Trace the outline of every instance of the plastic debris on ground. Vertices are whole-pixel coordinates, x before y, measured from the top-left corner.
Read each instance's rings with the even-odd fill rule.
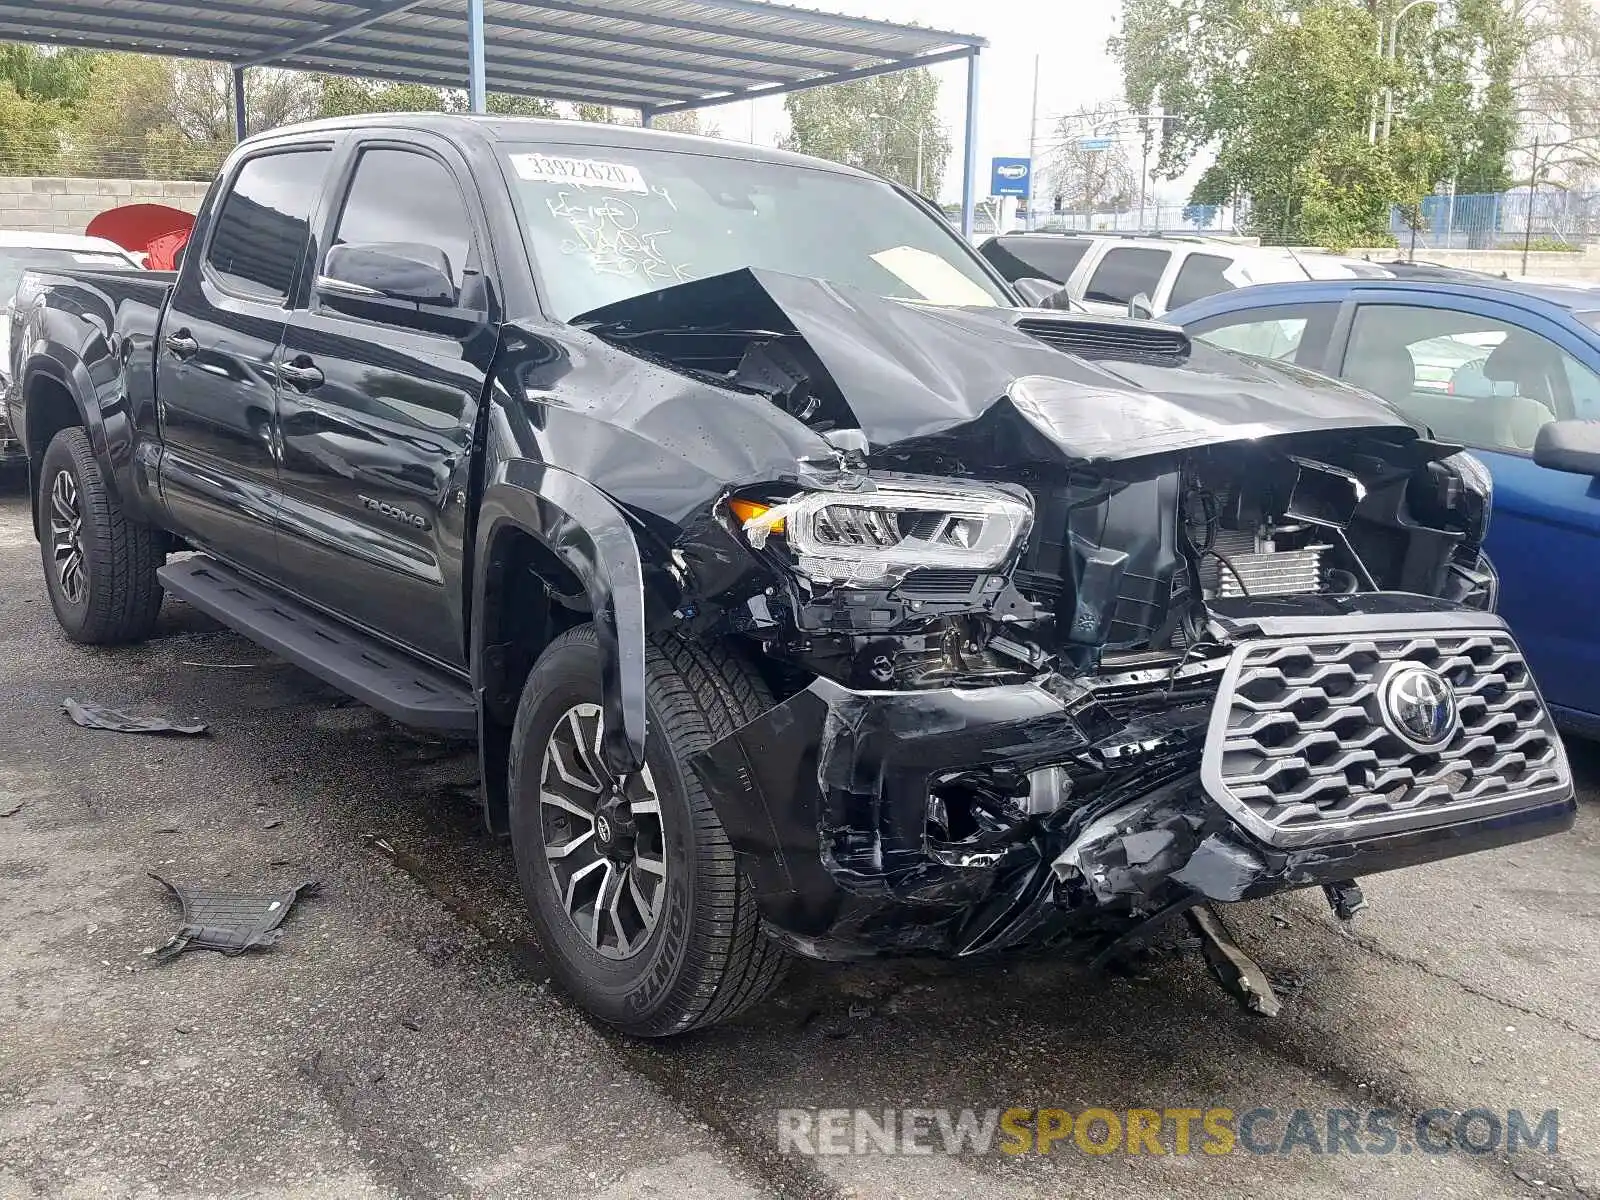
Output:
[[[199,721],[175,721],[161,716],[143,716],[91,703],[82,703],[67,697],[62,703],[62,708],[76,724],[82,727],[132,733],[191,736],[202,736],[209,733],[209,725]]]
[[[283,933],[279,927],[298,897],[315,894],[319,886],[314,880],[302,883],[286,891],[261,895],[248,895],[175,883],[154,872],[149,875],[167,888],[179,899],[183,909],[182,926],[166,943],[151,952],[158,960],[165,961],[186,950],[209,949],[233,956],[250,949],[265,949],[277,943]]]

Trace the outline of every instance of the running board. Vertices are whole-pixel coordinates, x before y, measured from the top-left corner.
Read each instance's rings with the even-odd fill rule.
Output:
[[[164,589],[290,662],[407,726],[463,733],[477,732],[477,721],[473,695],[466,684],[381,643],[337,619],[322,614],[201,554],[163,566],[156,572]]]

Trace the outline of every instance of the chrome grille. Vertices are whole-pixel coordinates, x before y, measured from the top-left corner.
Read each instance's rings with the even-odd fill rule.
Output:
[[[1236,650],[1222,679],[1201,768],[1207,792],[1249,831],[1273,845],[1286,847],[1358,839],[1525,807],[1571,794],[1570,773],[1556,732],[1515,641],[1503,627],[1479,623],[1462,629],[1458,613],[1447,628],[1364,631],[1354,616],[1347,631],[1307,637],[1273,637],[1247,643]],[[1421,662],[1445,677],[1455,692],[1461,725],[1452,739],[1437,753],[1418,754],[1391,733],[1378,714],[1378,683],[1394,663]]]

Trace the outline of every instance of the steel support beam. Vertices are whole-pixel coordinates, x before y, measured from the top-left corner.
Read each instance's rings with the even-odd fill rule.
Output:
[[[640,115],[641,127],[646,128],[650,128],[657,110],[653,107],[640,107],[639,111]]]
[[[492,58],[487,58],[486,68],[496,74],[496,91],[509,91],[511,82],[536,93],[542,87],[558,90],[591,92],[610,103],[634,108],[638,103],[693,101],[697,93],[688,87],[664,88],[639,84],[628,78],[608,77],[597,80],[594,74],[560,68],[546,68],[542,64],[522,65],[517,55],[497,46]],[[343,40],[332,45],[311,47],[296,56],[295,64],[314,70],[316,63],[330,59],[367,65],[366,77],[392,77],[396,72],[423,73],[432,86],[461,87],[470,80],[466,56],[442,49],[393,47],[381,50]]]
[[[749,42],[787,45],[825,53],[869,57],[881,52],[844,47],[828,39],[791,34],[768,28],[746,29],[720,22],[695,20],[663,14],[616,8],[604,3],[584,2],[580,0],[532,0],[538,9],[685,32],[709,34],[719,38],[733,38]],[[949,43],[966,42],[970,39],[962,35],[945,35],[942,31],[899,29],[898,33],[903,37],[912,32],[942,39]],[[798,11],[796,15],[812,21],[832,21],[832,14]],[[784,9],[755,4],[761,15],[768,17],[785,15]],[[591,37],[599,41],[608,40],[609,33],[599,30],[588,33],[573,31],[573,36]],[[707,49],[707,53],[716,54],[715,50]]]
[[[304,69],[359,79],[379,78],[390,82],[415,83],[431,87],[460,86],[464,77],[458,76],[454,82],[442,79],[437,71],[424,68],[409,70],[387,66],[375,73],[371,64],[362,62],[359,57],[335,54],[319,47],[306,52],[307,63]],[[564,87],[554,88],[542,86],[535,81],[507,81],[503,79],[497,82],[496,91],[519,96],[526,96],[571,103],[597,103],[636,109],[648,104],[648,100],[638,96]]]
[[[601,38],[570,26],[496,14],[486,14],[486,25],[491,29],[509,29],[556,37],[594,37],[609,44],[639,48],[649,52],[658,52],[663,49],[661,38],[608,32]],[[668,49],[678,53],[691,53],[724,60],[798,70],[815,70],[821,65],[812,60],[681,42],[676,42]],[[581,57],[636,66],[652,66],[654,60],[644,56],[622,56],[587,50],[573,52]],[[430,4],[413,10],[417,17],[454,18],[454,13]],[[785,83],[784,78],[753,72],[749,75],[753,81],[766,78]],[[705,70],[703,66],[684,70]]]
[[[484,34],[484,9],[483,0],[467,0],[467,21],[469,72],[469,108],[472,113],[486,113],[486,60]]]
[[[970,241],[974,231],[976,190],[978,164],[977,129],[979,87],[979,47],[973,46],[968,57],[962,187],[962,234]]]
[[[754,87],[726,93],[660,105],[655,109],[656,115],[693,108],[701,108],[757,98],[782,95],[839,83],[874,77],[967,58],[976,54],[976,50],[962,49],[930,55],[897,60],[867,68],[826,74],[788,84]]]
[[[424,0],[386,0],[381,4],[373,7],[361,14],[328,26],[316,32],[283,44],[272,50],[244,61],[243,65],[250,66],[265,65],[294,55],[306,49],[332,41],[343,35],[379,22],[388,17],[418,6]]]
[[[236,142],[241,142],[246,138],[247,120],[245,79],[245,66],[233,66],[232,71],[233,111],[236,138]]]
[[[699,0],[711,7],[754,16],[769,20],[775,17],[791,17],[803,20],[826,22],[830,26],[847,28],[858,31],[904,37],[909,33],[932,35],[948,42],[977,48],[987,44],[987,40],[977,35],[954,33],[942,30],[913,28],[878,20],[771,3],[766,0]],[[781,39],[783,35],[773,35],[763,32],[762,37],[773,36]]]
[[[486,52],[486,65],[500,80],[510,75],[547,80],[555,87],[587,85],[602,79],[605,85],[639,98],[656,98],[664,102],[694,99],[714,85],[660,77],[641,78],[631,74],[600,69],[580,63],[551,62],[522,53],[522,43],[500,39],[492,49],[492,57]],[[373,61],[375,69],[386,69],[389,63],[440,69],[449,76],[461,77],[461,38],[446,38],[404,27],[392,27],[377,35],[357,34],[344,37],[330,47],[313,47],[300,53],[302,57],[326,52]],[[485,21],[485,44],[493,23]]]

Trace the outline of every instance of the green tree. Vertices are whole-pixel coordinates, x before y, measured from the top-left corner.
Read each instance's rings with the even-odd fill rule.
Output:
[[[22,44],[2,44],[0,48],[0,80],[9,82],[22,99],[59,102],[70,110],[82,99],[92,68],[102,56],[96,52],[77,49],[45,50],[35,46]]]
[[[781,144],[786,148],[873,171],[912,187],[916,186],[918,134],[921,140],[922,194],[938,196],[951,143],[937,117],[939,81],[928,69],[922,68],[789,94],[784,102],[792,128]]]
[[[7,174],[48,174],[60,169],[62,133],[85,94],[89,76],[100,55],[83,50],[46,51],[31,45],[0,44],[0,172]]]
[[[385,112],[464,112],[468,106],[466,94],[461,90],[338,76],[317,76],[317,114],[324,117],[357,115]],[[486,111],[498,115],[554,118],[560,115],[555,104],[546,99],[491,92],[486,97]]]
[[[559,118],[560,114],[557,104],[544,98],[491,92],[486,97],[487,111],[497,115],[531,117],[551,119]]]
[[[318,115],[324,117],[348,116],[384,112],[438,112],[446,110],[446,94],[443,89],[416,84],[392,83],[349,77],[324,75],[318,77]]]
[[[71,123],[63,132],[63,168],[77,175],[205,180],[210,178],[235,143],[231,70],[227,65],[120,53],[97,56]],[[317,115],[317,90],[310,76],[288,71],[256,69],[246,74],[247,131],[253,133]]]
[[[57,170],[61,130],[70,118],[65,106],[58,101],[27,98],[20,94],[10,81],[0,82],[0,175],[36,175],[53,174]]]
[[[1519,23],[1497,0],[1453,0],[1446,20],[1430,24],[1421,13],[1402,23],[1393,62],[1375,51],[1379,22],[1386,28],[1402,0],[1124,0],[1122,32],[1110,46],[1123,65],[1126,96],[1137,109],[1159,106],[1172,117],[1158,157],[1157,172],[1176,177],[1206,147],[1217,156],[1192,198],[1197,203],[1217,203],[1233,194],[1250,197],[1255,231],[1273,240],[1334,243],[1387,239],[1389,205],[1413,206],[1440,181],[1456,177],[1462,190],[1502,187],[1515,127],[1510,82],[1524,49]],[[1393,132],[1387,140],[1368,136],[1386,87],[1394,96]]]

